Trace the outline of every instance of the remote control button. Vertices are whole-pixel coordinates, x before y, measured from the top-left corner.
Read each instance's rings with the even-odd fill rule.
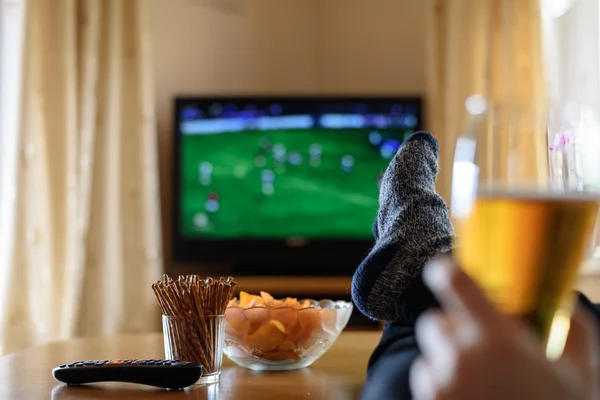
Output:
[[[95,362],[94,365],[97,366],[101,366],[105,364],[105,362],[101,361],[97,362]]]
[[[75,364],[75,367],[82,367],[85,365],[82,363],[79,363]]]
[[[162,361],[156,361],[155,360],[154,365],[162,365],[165,363]]]
[[[162,364],[164,365],[172,365],[172,363],[168,361],[167,361]]]
[[[60,364],[60,368],[64,368],[68,366],[66,364],[62,364],[61,366]]]
[[[66,366],[71,367],[75,366],[75,363],[71,363]]]
[[[107,362],[106,365],[124,365],[124,361],[122,360],[114,360]]]
[[[87,366],[95,365],[95,362],[93,361],[85,361],[83,364]]]

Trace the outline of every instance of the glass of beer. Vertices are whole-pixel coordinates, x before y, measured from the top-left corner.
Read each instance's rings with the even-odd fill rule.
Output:
[[[587,245],[598,213],[598,195],[553,180],[549,168],[548,128],[547,121],[541,118],[533,118],[530,114],[489,106],[483,97],[474,96],[467,101],[468,117],[467,126],[457,143],[453,168],[452,197],[452,218],[457,234],[455,255],[459,264],[478,284],[499,309],[512,316],[525,318],[548,345],[548,356],[562,352],[567,332],[556,332],[557,327],[567,327],[574,300],[574,285],[580,265],[585,261]]]

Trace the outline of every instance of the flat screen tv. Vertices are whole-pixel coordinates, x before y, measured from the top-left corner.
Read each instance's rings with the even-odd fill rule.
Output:
[[[223,97],[188,97],[175,99],[175,118],[173,210],[174,262],[220,262],[229,266],[236,273],[264,275],[342,275],[351,274],[372,245],[372,228],[378,205],[378,184],[384,170],[404,139],[421,127],[422,114],[420,98],[389,98]]]

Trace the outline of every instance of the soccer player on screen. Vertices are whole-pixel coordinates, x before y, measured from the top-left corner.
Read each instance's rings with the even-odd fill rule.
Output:
[[[209,185],[212,181],[213,166],[212,163],[208,162],[204,161],[206,162],[202,162],[199,166],[199,180],[202,185]]]
[[[321,161],[322,153],[322,148],[319,144],[315,143],[314,143],[310,145],[309,150],[309,162],[311,166],[315,167],[319,165]]]
[[[271,170],[263,170],[261,174],[261,177],[262,191],[265,196],[269,196],[273,194],[274,192],[274,187],[275,173]]]
[[[354,167],[355,161],[354,157],[351,155],[347,154],[342,157],[341,162],[341,167],[344,172],[351,172]]]
[[[214,192],[212,192],[208,194],[207,199],[205,204],[205,208],[207,212],[214,213],[218,211],[220,206],[219,203],[219,198],[218,193]]]

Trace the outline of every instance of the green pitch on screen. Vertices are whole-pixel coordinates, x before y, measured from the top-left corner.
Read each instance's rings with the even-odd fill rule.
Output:
[[[281,238],[298,236],[312,238],[369,238],[378,207],[377,175],[384,171],[389,161],[384,159],[377,148],[368,143],[369,129],[346,130],[342,132],[313,129],[313,130],[229,133],[213,135],[182,135],[181,148],[181,224],[184,236],[210,238]],[[265,137],[273,144],[285,145],[288,157],[293,150],[302,155],[302,162],[298,167],[286,162],[284,167],[277,167],[271,153],[260,150]],[[261,174],[264,169],[275,171],[271,194],[263,193]],[[322,147],[322,154],[319,165],[310,164],[309,148],[314,142]],[[212,172],[209,182],[200,180],[199,166],[203,162],[211,162]],[[212,192],[218,194],[218,212],[208,212],[205,203]],[[356,160],[350,172],[342,170],[341,158],[349,153]],[[256,157],[260,154],[265,155],[265,166],[257,166]]]

